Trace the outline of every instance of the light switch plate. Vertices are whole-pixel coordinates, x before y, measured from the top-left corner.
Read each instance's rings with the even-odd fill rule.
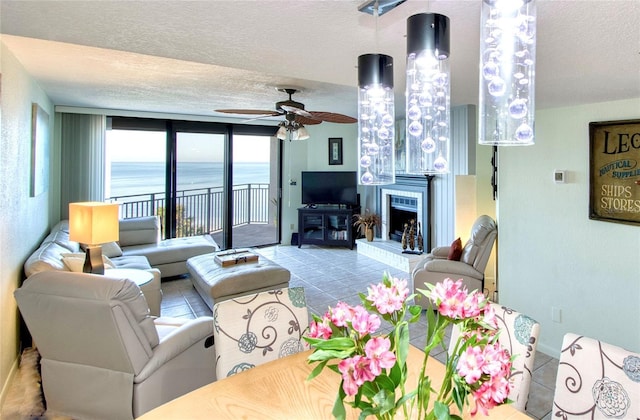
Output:
[[[566,183],[566,171],[562,170],[555,170],[554,173],[554,182],[557,183]]]

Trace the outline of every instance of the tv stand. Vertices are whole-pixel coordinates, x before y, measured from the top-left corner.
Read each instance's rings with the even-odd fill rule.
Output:
[[[341,206],[333,205],[330,206],[302,207],[298,209],[298,249],[303,244],[346,246],[353,250],[354,242],[353,214],[358,212],[356,208],[348,208]]]

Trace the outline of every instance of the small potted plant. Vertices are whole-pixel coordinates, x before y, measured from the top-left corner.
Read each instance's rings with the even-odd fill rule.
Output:
[[[354,220],[353,224],[358,230],[361,235],[365,236],[368,241],[373,241],[374,235],[374,228],[376,225],[380,225],[381,221],[380,216],[374,213],[370,213],[366,210],[364,214],[358,214],[354,215]]]

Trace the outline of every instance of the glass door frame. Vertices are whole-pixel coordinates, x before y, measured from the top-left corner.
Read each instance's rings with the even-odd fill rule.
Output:
[[[186,132],[212,134],[221,134],[225,136],[224,143],[223,185],[225,197],[225,203],[223,213],[223,241],[219,245],[221,249],[228,249],[233,247],[232,234],[233,221],[231,216],[232,212],[233,200],[232,172],[233,152],[232,143],[233,135],[253,135],[274,137],[277,127],[270,126],[180,120],[168,120],[148,118],[122,117],[112,116],[112,126],[117,129],[162,130],[166,131],[166,160],[165,183],[166,201],[165,214],[164,239],[176,237],[177,219],[177,132]],[[282,169],[283,141],[279,140],[278,147],[279,164],[277,169],[278,177],[277,183],[278,199],[278,224],[276,243],[281,243],[282,233],[281,221],[282,215]]]

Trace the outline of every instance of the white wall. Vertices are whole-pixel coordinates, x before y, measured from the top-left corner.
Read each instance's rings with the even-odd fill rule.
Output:
[[[590,336],[640,353],[640,227],[592,220],[588,218],[589,194],[589,122],[636,119],[640,117],[640,98],[576,107],[543,110],[536,113],[536,145],[529,147],[500,149],[499,168],[498,227],[499,231],[498,270],[500,302],[534,318],[541,323],[540,350],[555,357],[559,355],[563,334],[570,332]],[[567,170],[567,184],[554,184],[552,176],[554,169]],[[561,310],[560,323],[551,320],[552,308]]]
[[[19,352],[18,334],[19,322],[17,306],[12,293],[20,284],[23,274],[23,263],[40,241],[49,229],[50,217],[55,217],[55,212],[50,212],[58,198],[53,198],[58,190],[58,181],[55,172],[59,167],[52,163],[50,167],[50,184],[48,190],[36,197],[30,197],[31,118],[32,101],[38,103],[49,115],[51,150],[51,162],[58,156],[59,148],[53,137],[54,118],[53,105],[22,67],[8,49],[2,43],[0,54],[1,93],[0,174],[0,242],[0,382],[2,389],[0,400],[4,399],[8,380],[16,368]]]
[[[357,124],[339,124],[325,123],[306,127],[310,135],[310,139],[298,141],[291,141],[285,140],[284,148],[283,167],[282,222],[283,226],[282,233],[282,244],[289,244],[292,232],[297,232],[298,225],[297,210],[301,205],[301,171],[357,171]],[[343,139],[343,165],[328,165],[328,138],[339,137]],[[290,180],[296,181],[296,186],[289,185]]]

